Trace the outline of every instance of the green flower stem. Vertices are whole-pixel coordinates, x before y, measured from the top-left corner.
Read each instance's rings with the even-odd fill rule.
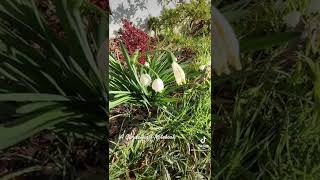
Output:
[[[147,68],[150,70],[158,77],[156,78],[160,78],[161,77],[157,74],[159,73],[157,73],[151,68]]]
[[[170,51],[166,49],[161,49],[161,51],[164,51],[168,53],[170,57],[171,63],[176,62],[177,62],[176,59],[175,55]]]

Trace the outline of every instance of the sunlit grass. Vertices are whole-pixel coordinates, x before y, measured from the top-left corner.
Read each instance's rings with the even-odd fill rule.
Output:
[[[283,45],[258,51],[242,54],[243,71],[226,76],[217,77],[213,79],[215,90],[214,94],[215,128],[214,136],[215,148],[214,165],[214,178],[220,179],[319,179],[320,173],[319,155],[320,151],[319,141],[320,137],[319,126],[319,108],[317,99],[319,72],[316,67],[320,60],[316,51],[310,51],[310,41],[301,39]],[[257,35],[272,32],[294,31],[292,29],[287,29],[282,20],[282,16],[292,10],[299,10],[304,13],[309,1],[289,1],[290,6],[282,13],[275,10],[275,0],[249,4],[244,10],[249,10],[247,15],[238,23],[234,22],[238,34],[241,38],[250,35]],[[303,17],[307,24],[314,23],[315,18],[311,20],[310,17]],[[300,31],[307,27],[300,26],[295,31]],[[310,39],[309,34],[306,39]]]
[[[211,157],[211,150],[210,146],[211,138],[211,106],[210,83],[205,82],[185,92],[182,97],[181,103],[177,104],[172,104],[165,109],[158,110],[157,116],[153,118],[143,120],[142,124],[130,124],[133,126],[138,126],[139,131],[134,137],[142,137],[164,135],[175,137],[175,139],[154,139],[146,140],[142,139],[130,140],[124,144],[125,132],[121,135],[112,141],[113,145],[109,153],[110,163],[110,177],[124,177],[129,178],[133,173],[137,179],[155,179],[161,177],[179,177],[183,179],[192,179],[202,177],[210,177],[211,169],[210,165]],[[206,136],[206,147],[200,147],[201,143],[199,140]]]

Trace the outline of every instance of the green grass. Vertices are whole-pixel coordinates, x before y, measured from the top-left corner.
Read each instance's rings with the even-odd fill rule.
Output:
[[[160,140],[154,139],[146,140],[138,139],[129,141],[127,145],[123,143],[123,138],[127,134],[126,129],[122,131],[117,138],[113,139],[109,150],[110,170],[110,174],[109,178],[114,179],[121,177],[128,178],[133,173],[137,179],[153,179],[160,178],[165,179],[177,177],[181,176],[181,179],[196,179],[200,177],[210,177],[211,173],[210,167],[211,157],[211,150],[210,146],[211,138],[211,107],[210,82],[202,82],[204,83],[186,91],[181,97],[181,103],[177,104],[172,104],[165,109],[159,109],[156,116],[148,119],[144,119],[142,122],[134,124],[134,119],[128,125],[132,127],[137,127],[140,131],[134,136],[139,137],[162,135],[175,136],[175,139]],[[197,150],[201,150],[200,141],[202,137],[207,137],[208,148],[204,151],[193,151],[192,149]]]
[[[318,100],[319,71],[318,66],[320,59],[316,51],[310,49],[309,34],[306,40],[294,41],[274,47],[242,54],[243,71],[235,72],[228,76],[215,77],[213,80],[214,84],[214,102],[215,120],[214,125],[215,129],[214,134],[215,153],[213,166],[214,170],[213,174],[215,179],[291,179],[307,179],[314,180],[319,179],[320,173],[319,153],[320,149],[319,143],[320,135],[319,129],[320,123]],[[273,6],[276,1],[266,1],[261,3],[253,2],[243,10],[248,13],[238,23],[234,21],[237,33],[241,39],[254,35],[277,32],[292,31],[286,28],[282,21],[282,16],[294,9],[304,11],[308,1],[289,1],[290,7],[283,13],[275,12]],[[306,24],[316,24],[315,18],[305,16]],[[310,26],[302,26],[294,31],[310,30]]]

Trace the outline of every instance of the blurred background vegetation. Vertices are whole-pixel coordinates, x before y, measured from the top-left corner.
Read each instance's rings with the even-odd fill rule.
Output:
[[[299,1],[294,0],[284,1],[269,0],[265,1],[244,0],[232,3],[232,1],[216,1],[216,7],[222,11],[232,24],[240,41],[242,70],[229,75],[217,76],[213,77],[214,89],[214,146],[214,179],[319,179],[320,174],[319,167],[319,113],[319,44],[319,11],[311,13],[310,8],[311,1],[307,0]],[[301,12],[296,27],[289,27],[284,17],[295,11]]]
[[[107,37],[108,27],[107,8],[89,1],[59,0],[50,1],[24,0],[2,0],[0,4],[0,40],[1,44],[0,55],[0,111],[1,117],[0,124],[0,176],[4,179],[13,179],[20,176],[22,179],[35,178],[70,179],[93,177],[106,177],[104,162],[106,145],[107,111],[108,101],[103,73],[105,63],[97,62],[105,60],[96,58],[98,51]]]

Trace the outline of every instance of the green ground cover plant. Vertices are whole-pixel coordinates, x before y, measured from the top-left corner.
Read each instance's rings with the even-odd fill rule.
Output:
[[[232,24],[240,43],[240,56],[242,67],[242,71],[234,71],[228,75],[214,76],[214,127],[213,142],[215,145],[214,167],[213,178],[218,179],[319,179],[319,162],[318,158],[319,148],[319,124],[318,89],[319,40],[319,32],[316,27],[319,22],[319,12],[312,1],[297,1],[293,0],[287,1],[247,1],[234,2],[219,1],[215,4]],[[214,61],[216,56],[213,52]]]
[[[175,178],[179,178],[186,179],[210,177],[210,163],[211,159],[210,152],[210,141],[211,105],[210,89],[201,89],[203,87],[196,87],[190,90],[183,96],[182,103],[178,108],[171,106],[167,110],[159,111],[156,117],[147,118],[140,122],[138,126],[139,130],[134,136],[141,137],[155,136],[161,134],[166,134],[169,136],[175,136],[175,140],[166,140],[146,139],[144,140],[134,139],[130,136],[126,136],[129,130],[120,131],[122,132],[116,140],[111,143],[110,158],[110,178],[114,178],[125,177],[135,177],[138,179],[151,179],[162,178],[166,179]],[[195,151],[203,148],[198,146],[203,136],[207,137],[208,147],[205,151]],[[199,89],[203,92],[199,94]],[[123,119],[124,122],[129,119]]]

